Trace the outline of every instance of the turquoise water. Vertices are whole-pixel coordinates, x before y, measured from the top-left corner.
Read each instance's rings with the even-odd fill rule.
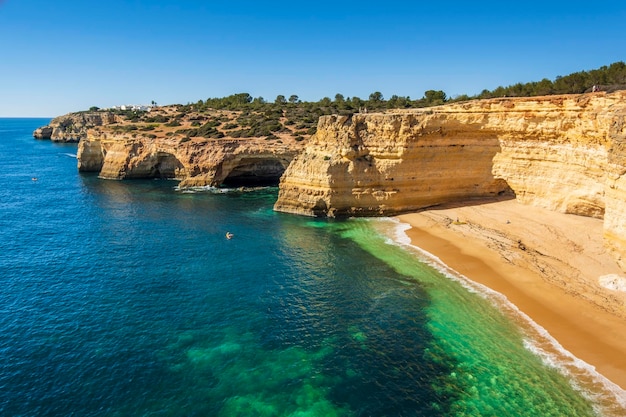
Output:
[[[180,191],[174,181],[106,181],[76,172],[76,146],[34,140],[30,134],[47,119],[0,119],[0,202],[0,285],[0,416],[559,416],[624,415],[619,392],[567,354],[548,354],[554,343],[500,298],[422,261],[412,248],[391,242],[385,233],[400,232],[390,220],[321,221],[271,211],[277,189]],[[235,234],[232,240],[225,239],[226,230]]]

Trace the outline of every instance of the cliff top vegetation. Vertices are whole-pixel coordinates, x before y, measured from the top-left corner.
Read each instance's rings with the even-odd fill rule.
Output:
[[[240,93],[221,98],[209,98],[193,103],[156,107],[150,112],[127,110],[113,110],[119,122],[107,128],[116,133],[126,133],[151,137],[168,136],[179,137],[183,142],[195,138],[264,138],[268,140],[303,140],[315,133],[318,119],[321,115],[336,114],[351,114],[357,112],[376,112],[394,109],[420,108],[468,100],[503,97],[526,97],[559,94],[572,94],[596,91],[613,91],[626,88],[626,64],[620,61],[594,70],[577,72],[551,80],[545,79],[537,82],[519,83],[507,87],[500,86],[493,90],[485,90],[474,96],[463,95],[451,98],[442,90],[426,90],[422,98],[414,100],[407,96],[394,95],[387,99],[378,91],[371,93],[367,99],[348,97],[338,93],[332,98],[325,97],[316,102],[303,101],[295,94],[289,96],[279,95],[271,101],[261,97],[253,97],[247,93]],[[92,111],[100,109],[93,107]]]

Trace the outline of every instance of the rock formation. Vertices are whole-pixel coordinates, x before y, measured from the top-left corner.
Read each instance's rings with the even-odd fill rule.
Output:
[[[356,114],[352,116],[325,116],[320,118],[316,134],[288,168],[281,180],[279,196],[274,208],[279,211],[316,216],[385,215],[414,210],[442,203],[511,193],[522,203],[535,205],[565,213],[604,218],[606,242],[624,266],[621,256],[626,253],[626,110],[626,91],[608,94],[604,92],[578,95],[494,99],[446,105],[428,109],[399,111],[383,114]]]
[[[428,110],[408,113],[376,114],[356,114],[352,116],[327,116],[320,119],[317,133],[287,171],[281,183],[281,190],[275,208],[280,211],[309,215],[335,216],[356,215],[379,215],[410,211],[448,201],[488,195],[495,195],[508,192],[506,181],[495,179],[491,172],[492,159],[500,149],[497,135],[490,129],[480,129],[480,121],[469,118],[461,120]]]
[[[181,180],[180,187],[234,185],[277,184],[280,177],[291,161],[303,146],[297,142],[270,141],[258,138],[240,139],[215,139],[195,138],[191,139],[167,138],[155,140],[148,138],[121,134],[111,135],[95,131],[90,131],[87,139],[80,141],[78,149],[78,170],[84,172],[98,172],[101,178],[110,179],[154,178],[175,178]]]
[[[54,118],[49,125],[38,128],[33,133],[34,138],[39,139],[49,139],[56,142],[78,142],[82,139],[86,138],[88,129],[98,126],[102,126],[115,123],[117,120],[116,115],[110,112],[82,112],[72,113]]]
[[[305,145],[290,134],[277,138],[212,138],[183,136],[188,126],[166,128],[118,123],[113,115],[82,113],[55,119],[39,133],[60,140],[74,136],[81,138],[78,150],[79,171],[93,171],[107,179],[150,178],[179,178],[181,187],[255,184],[281,181],[275,210],[313,216],[388,215],[415,210],[447,202],[504,195],[515,197],[518,201],[565,213],[603,218],[606,243],[626,271],[626,194],[626,91],[600,92],[576,95],[480,100],[429,108],[392,111],[386,113],[320,117],[316,133]],[[89,124],[96,126],[86,136],[78,133],[77,126],[84,128]]]

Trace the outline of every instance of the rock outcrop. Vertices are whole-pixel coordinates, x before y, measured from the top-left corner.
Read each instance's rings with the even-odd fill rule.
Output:
[[[275,207],[279,211],[316,216],[379,215],[410,211],[447,201],[507,193],[507,183],[492,176],[492,160],[500,148],[496,133],[490,128],[483,128],[480,118],[472,114],[462,120],[452,118],[448,115],[428,110],[408,113],[374,114],[356,114],[352,116],[327,116],[320,119],[316,135],[310,139],[309,144],[288,169],[281,183],[280,195]]]
[[[54,118],[49,125],[40,127],[33,132],[33,137],[37,139],[49,139],[56,142],[77,142],[87,137],[87,133],[90,128],[112,124],[117,122],[117,116],[110,112],[99,111],[97,112],[82,112],[72,113]]]
[[[148,125],[132,126],[125,122],[107,128],[116,118],[99,112],[91,119],[86,112],[76,118],[58,118],[42,130],[41,135],[68,139],[76,126],[94,125],[87,136],[79,136],[78,165],[79,171],[96,171],[103,179],[178,178],[182,187],[256,184],[281,182],[275,210],[312,216],[392,215],[454,201],[508,195],[521,202],[560,212],[604,219],[605,241],[626,271],[626,91],[612,93],[600,92],[576,95],[480,100],[423,109],[402,110],[384,113],[320,117],[316,133],[305,145],[290,135],[279,138],[216,139],[182,136],[187,130],[166,130],[162,125],[154,130]]]
[[[301,151],[303,145],[297,142],[270,141],[258,138],[241,139],[211,139],[197,138],[181,140],[177,139],[161,139],[155,140],[144,137],[134,138],[130,135],[110,135],[90,130],[88,137],[80,142],[77,155],[79,172],[98,172],[101,178],[110,179],[156,178],[175,178],[181,180],[180,187],[232,185],[278,184],[279,178],[296,154]]]
[[[521,202],[565,213],[604,218],[606,241],[624,267],[621,255],[626,253],[626,91],[608,94],[604,92],[578,95],[494,99],[446,105],[429,109],[400,111],[383,114],[356,114],[351,117],[327,116],[320,118],[317,133],[289,167],[282,178],[275,210],[314,216],[385,215],[414,210],[447,202],[511,193]]]

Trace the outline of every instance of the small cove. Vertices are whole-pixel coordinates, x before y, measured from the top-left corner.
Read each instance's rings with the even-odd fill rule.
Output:
[[[160,416],[334,416],[399,415],[408,416],[493,415],[593,415],[603,409],[607,416],[614,412],[572,385],[571,380],[531,351],[525,331],[489,299],[418,259],[416,254],[390,242],[383,232],[395,226],[370,220],[322,221],[272,211],[277,189],[177,191],[175,181],[162,180],[115,182],[77,173],[74,146],[32,140],[31,131],[46,122],[40,119],[0,119],[0,157],[9,174],[0,178],[2,241],[1,279],[3,284],[0,347],[5,360],[0,373],[0,412],[7,415]],[[235,236],[225,240],[226,230]]]

